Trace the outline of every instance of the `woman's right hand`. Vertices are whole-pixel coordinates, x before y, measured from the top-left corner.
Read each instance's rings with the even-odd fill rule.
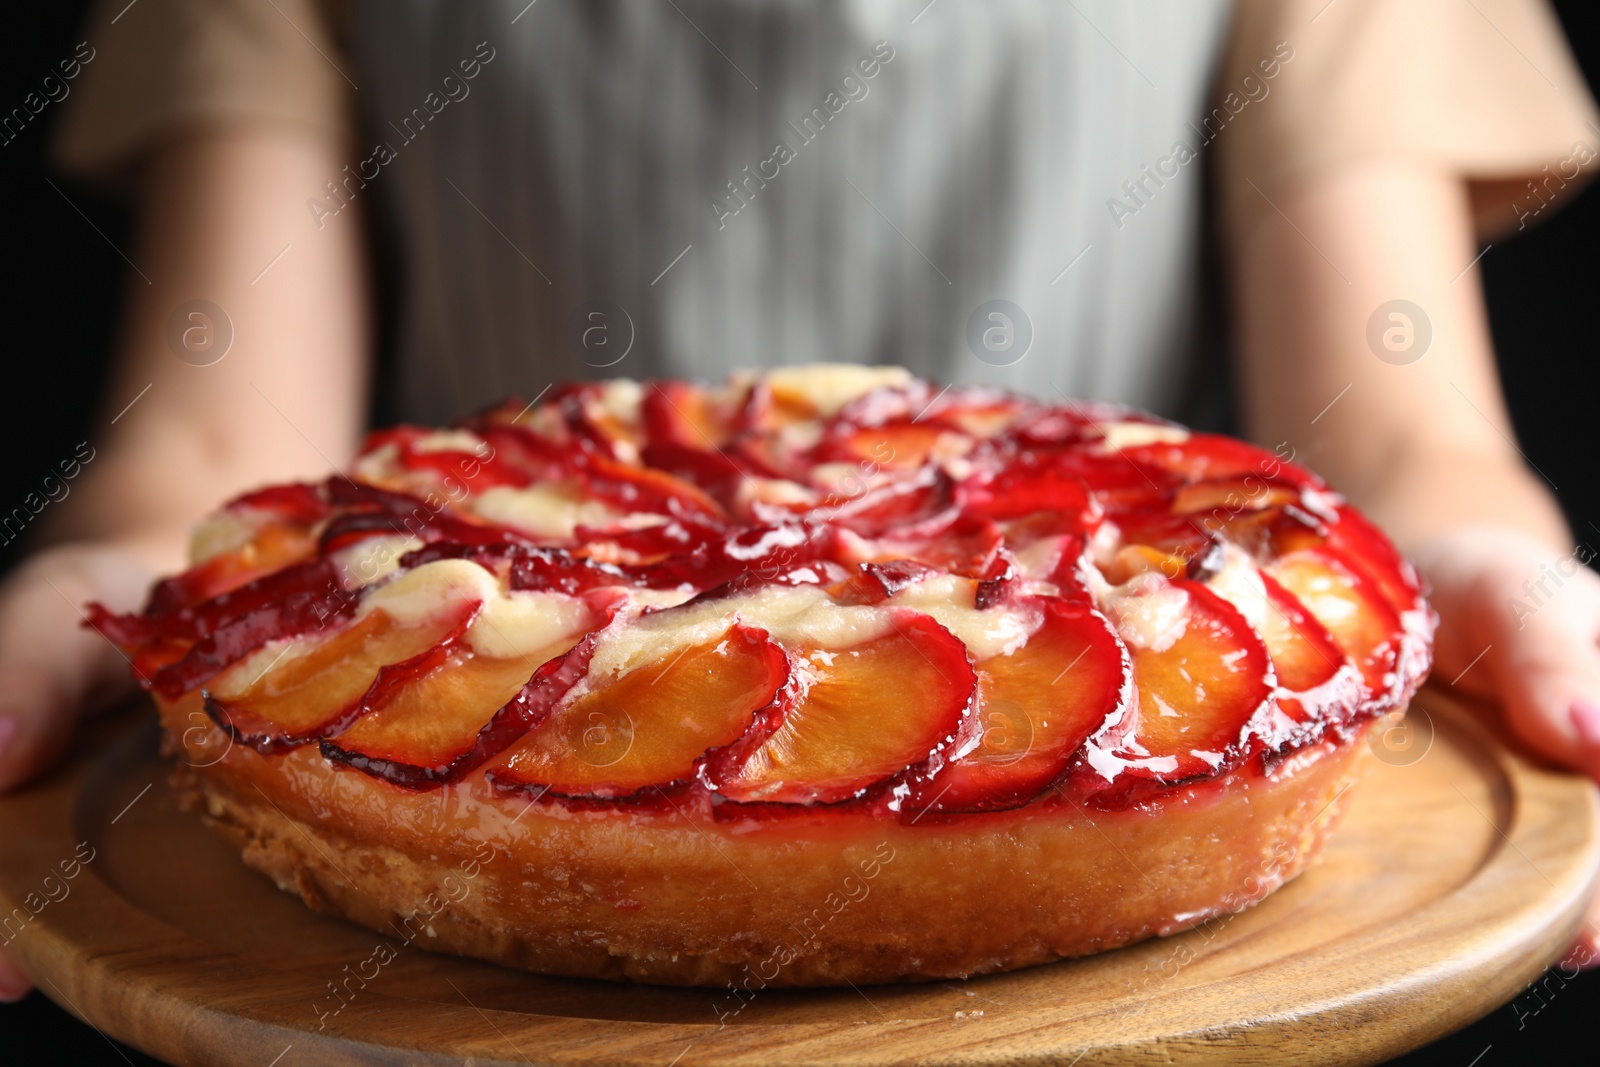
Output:
[[[152,581],[151,559],[176,554],[168,545],[88,542],[50,547],[19,564],[0,586],[0,793],[16,789],[49,769],[70,746],[77,722],[83,714],[103,709],[134,688],[128,660],[109,640],[84,625],[84,606],[94,600],[120,611],[138,610]],[[16,962],[0,951],[0,1000],[15,1000],[26,994],[32,984]]]
[[[0,587],[0,793],[17,788],[48,769],[71,742],[77,719],[131,689],[131,665],[107,639],[83,625],[85,604],[95,600],[118,612],[139,609],[153,577],[180,568],[185,528],[233,495],[261,485],[326,478],[329,466],[353,454],[361,431],[367,391],[368,267],[362,234],[363,198],[324,224],[306,211],[306,200],[347,162],[346,144],[321,130],[274,124],[190,127],[162,139],[137,168],[138,222],[134,254],[140,274],[131,280],[115,371],[104,392],[107,410],[119,413],[90,427],[91,452],[67,499],[41,520],[38,536],[54,544],[18,565]],[[174,347],[171,333],[201,297],[233,337],[231,347],[201,359]],[[31,985],[14,960],[0,955],[0,1000],[18,999]]]
[[[49,767],[65,751],[80,713],[100,709],[133,689],[129,660],[115,645],[86,625],[85,605],[95,600],[117,611],[138,611],[153,578],[150,566],[126,545],[82,543],[50,547],[20,564],[0,586],[0,793],[19,787]]]

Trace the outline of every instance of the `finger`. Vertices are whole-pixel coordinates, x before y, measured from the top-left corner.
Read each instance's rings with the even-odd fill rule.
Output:
[[[1600,579],[1586,572],[1573,578],[1573,587],[1546,603],[1538,613],[1515,619],[1507,611],[1500,625],[1496,648],[1488,658],[1490,672],[1514,730],[1540,753],[1553,760],[1600,777],[1600,653],[1594,638],[1600,627]]]
[[[0,791],[14,788],[38,774],[65,751],[79,712],[93,701],[126,689],[130,672],[126,659],[104,636],[83,627],[83,605],[95,599],[121,609],[137,605],[147,581],[144,569],[126,557],[107,549],[63,549],[41,555],[23,565],[0,589]]]
[[[1433,585],[1433,601],[1441,617],[1436,647],[1437,676],[1446,683],[1493,697],[1504,709],[1512,730],[1538,753],[1561,765],[1600,775],[1600,650],[1595,643],[1600,630],[1600,578],[1570,556],[1563,558],[1538,541],[1511,530],[1479,528],[1456,531],[1430,545],[1418,557]]]
[[[1591,900],[1583,924],[1559,966],[1568,971],[1590,970],[1600,967],[1600,892]]]
[[[25,997],[32,987],[31,981],[22,969],[2,951],[0,951],[0,1002],[15,1002]]]

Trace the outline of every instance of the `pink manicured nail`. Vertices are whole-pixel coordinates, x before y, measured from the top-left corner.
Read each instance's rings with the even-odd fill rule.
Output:
[[[1579,936],[1560,965],[1574,971],[1585,971],[1600,968],[1600,950],[1597,949],[1595,936],[1585,929]]]
[[[31,986],[26,977],[10,960],[0,957],[0,1002],[9,1003],[18,1001],[26,997],[31,990]]]
[[[1569,714],[1573,724],[1581,740],[1591,749],[1600,749],[1600,706],[1585,700],[1576,700],[1571,706]]]
[[[32,989],[27,985],[21,985],[14,988],[8,985],[4,979],[0,979],[0,1003],[15,1003],[25,998]]]

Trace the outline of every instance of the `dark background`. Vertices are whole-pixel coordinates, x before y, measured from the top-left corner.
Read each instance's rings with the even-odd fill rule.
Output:
[[[127,211],[47,171],[43,156],[61,106],[52,103],[12,143],[0,146],[0,209],[4,219],[3,320],[7,351],[0,420],[0,502],[7,511],[111,417],[102,389],[127,266],[112,246],[128,248]],[[1600,266],[1593,251],[1600,232],[1600,188],[1592,187],[1547,223],[1494,247],[1482,260],[1500,369],[1524,453],[1557,487],[1561,502],[1579,541],[1600,542],[1600,480],[1593,473],[1600,372],[1594,359],[1595,302],[1600,296]],[[1600,1015],[1600,971],[1563,985],[1552,979],[1542,999],[1526,996],[1457,1034],[1395,1062],[1466,1067],[1551,1059],[1562,1049],[1593,1047],[1593,1020]],[[18,1005],[0,1005],[0,1061],[152,1065],[158,1061],[112,1043],[37,993]],[[76,45],[85,2],[11,4],[0,54],[0,105],[18,103]],[[1559,0],[1555,3],[1592,87],[1600,84],[1600,41],[1594,0]],[[21,544],[0,546],[0,573],[16,562]]]

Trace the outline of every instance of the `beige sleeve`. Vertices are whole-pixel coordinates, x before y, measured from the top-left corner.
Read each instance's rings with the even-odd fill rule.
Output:
[[[351,72],[333,29],[339,13],[321,0],[137,0],[98,0],[84,36],[94,51],[67,101],[52,149],[57,166],[71,175],[104,184],[120,185],[157,140],[184,128],[251,123],[278,123],[346,138],[351,125],[353,85],[346,78]]]
[[[1373,159],[1408,159],[1454,171],[1470,183],[1480,231],[1516,230],[1550,214],[1545,207],[1580,187],[1600,155],[1600,129],[1593,100],[1546,0],[1240,0],[1231,41],[1205,131],[1217,153],[1218,198],[1226,228],[1237,235],[1288,186],[1308,174]]]

